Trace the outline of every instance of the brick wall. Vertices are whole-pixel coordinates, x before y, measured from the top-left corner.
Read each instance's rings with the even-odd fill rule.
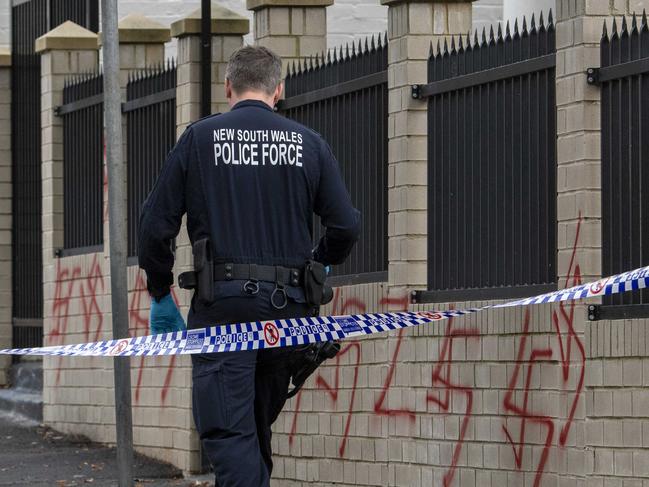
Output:
[[[132,399],[133,403],[134,445],[138,451],[171,463],[186,471],[198,469],[198,444],[192,428],[190,392],[191,388],[191,370],[189,357],[157,357],[153,358],[134,358],[131,362]],[[112,336],[112,328],[110,302],[109,261],[106,252],[59,259],[45,277],[46,344],[74,343],[108,339]],[[96,441],[114,444],[115,430],[113,377],[112,358],[44,358],[44,423],[60,431],[84,435]],[[128,271],[129,299],[129,328],[132,336],[148,335],[149,298],[144,273],[132,265]],[[185,316],[189,305],[186,293],[174,289],[174,296],[181,305],[181,310]]]
[[[590,325],[587,343],[587,379],[585,445],[591,456],[592,475],[588,485],[597,486],[619,484],[621,478],[625,485],[642,485],[649,477],[649,358],[649,337],[646,332],[648,320],[621,320],[612,322],[602,321]]]
[[[583,262],[579,270],[585,279],[601,275],[601,216],[600,89],[586,84],[583,74],[587,68],[599,66],[602,25],[605,20],[610,24],[612,18],[649,8],[649,2],[640,0],[591,0],[581,3],[559,0],[557,4],[557,75],[558,181],[559,257],[560,271],[565,268],[573,253],[568,244],[580,228],[580,242],[575,247],[576,258]],[[586,323],[584,307],[576,307],[578,332],[584,336],[586,363],[584,445],[589,476],[587,486],[624,485],[645,485],[649,478],[649,396],[646,386],[649,382],[649,370],[646,358],[649,351],[645,332],[647,320],[621,320]]]
[[[300,395],[290,401],[276,424],[273,442],[276,459],[273,486],[512,486],[646,486],[649,482],[649,335],[645,334],[646,320],[587,323],[583,305],[567,304],[485,312],[398,333],[344,342],[340,357],[316,372]],[[640,5],[599,0],[565,1],[557,13],[557,57],[559,236],[558,270],[560,288],[599,275],[599,221],[597,165],[599,93],[585,85],[584,68],[597,65],[598,41],[603,19]],[[391,63],[401,63],[404,69],[390,71],[391,102],[392,138],[404,140],[392,146],[390,186],[402,192],[394,211],[408,213],[391,219],[391,235],[400,243],[391,250],[391,261],[402,257],[425,269],[425,199],[419,190],[425,177],[424,109],[408,98],[410,76],[421,77],[430,37],[456,31],[422,31],[421,15],[411,22],[417,32],[391,31]],[[198,468],[198,444],[191,420],[189,361],[185,358],[133,359],[134,439],[137,449],[190,471]],[[45,283],[46,344],[108,338],[111,327],[108,264],[106,252],[46,261]],[[81,433],[99,441],[114,442],[112,368],[110,359],[45,359],[45,421],[61,431]],[[429,310],[434,306],[408,306],[408,290],[424,283],[423,275],[392,268],[389,282],[339,288],[322,314],[346,314],[400,309]],[[142,273],[132,266],[129,270],[129,317],[132,335],[146,334],[149,302]],[[185,234],[179,240],[177,271],[187,270],[191,257]],[[178,95],[181,107],[196,104],[197,89],[189,88]],[[174,290],[184,314],[188,310],[189,293]],[[485,302],[438,304],[435,308],[481,306]],[[420,4],[410,11],[392,13],[395,20],[427,9]],[[190,108],[179,111],[179,126],[193,119]],[[191,68],[185,80],[179,67],[179,85],[192,84]],[[196,54],[196,43],[187,42],[187,49]],[[46,206],[52,218],[56,200]],[[56,167],[43,173],[55,178]]]
[[[585,478],[588,457],[584,447],[584,417],[588,402],[579,385],[584,366],[580,351],[582,340],[571,335],[572,319],[565,320],[561,309],[539,305],[528,312],[520,309],[490,312],[397,333],[388,338],[380,337],[346,342],[339,362],[320,369],[303,393],[289,404],[275,429],[274,446],[278,454],[275,486],[317,485],[474,486],[576,485]],[[345,288],[338,292],[334,306],[347,312],[378,311],[405,304],[386,299],[385,284],[363,288]],[[451,303],[457,308],[488,304],[483,302]],[[427,311],[431,306],[417,306],[410,309]],[[448,309],[449,305],[437,305],[435,309]],[[571,419],[572,404],[576,412]]]

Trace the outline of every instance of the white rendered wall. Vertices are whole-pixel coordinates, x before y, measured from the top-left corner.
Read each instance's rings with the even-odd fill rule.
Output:
[[[0,46],[5,46],[10,44],[10,0],[0,0]]]
[[[335,4],[327,8],[328,18],[328,46],[332,48],[356,39],[387,31],[387,7],[380,5],[380,0],[335,0]],[[200,0],[120,0],[119,7],[121,17],[133,12],[144,14],[166,25],[200,6]],[[503,17],[502,4],[504,0],[479,0],[474,3],[474,26],[479,27],[500,21]],[[245,0],[220,0],[223,6],[248,17],[252,20],[251,12],[245,10]],[[251,42],[253,37],[247,36],[246,41]]]
[[[490,25],[494,24],[494,25],[503,20],[503,0],[480,0],[473,3],[473,28],[481,30],[484,27],[488,29]]]
[[[521,19],[524,15],[529,20],[533,12],[536,18],[538,18],[540,12],[543,12],[545,18],[547,19],[547,15],[550,9],[552,9],[553,13],[556,13],[556,0],[503,0],[504,19],[512,22],[516,19]],[[556,20],[556,15],[553,16]]]
[[[381,6],[379,0],[335,0],[334,5],[328,8],[329,47],[335,47],[350,41],[386,31],[387,27],[387,7]],[[120,18],[130,13],[140,13],[167,25],[200,6],[200,0],[120,0],[119,5]],[[503,0],[479,0],[474,3],[473,19],[476,29],[500,21],[503,17]],[[0,45],[8,45],[10,41],[10,0],[0,0]],[[251,13],[245,9],[245,0],[219,0],[223,6],[252,19]],[[504,0],[509,3],[534,3],[549,0]],[[245,40],[249,42],[253,39],[249,35]],[[174,53],[173,49],[169,49],[169,54]]]
[[[329,47],[335,47],[355,39],[361,38],[387,30],[387,7],[381,6],[379,0],[335,0],[334,6],[328,7],[328,29],[329,35],[328,39]],[[503,0],[478,0],[473,5],[473,22],[474,28],[482,28],[503,19]]]

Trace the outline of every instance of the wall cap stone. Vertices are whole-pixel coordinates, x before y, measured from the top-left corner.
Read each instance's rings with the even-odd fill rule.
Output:
[[[212,2],[211,10],[212,16],[211,26],[212,34],[239,35],[247,35],[250,31],[249,20],[228,9],[221,6],[214,2]],[[200,35],[201,31],[201,9],[199,8],[180,20],[176,21],[171,24],[171,37],[181,37],[191,35]]]
[[[431,4],[438,3],[472,3],[478,0],[380,0],[381,5],[385,5],[389,6],[404,3],[427,3]]]
[[[118,22],[119,44],[163,44],[171,40],[170,29],[159,23],[145,16],[138,14],[129,14]],[[101,31],[99,34],[99,45],[101,45],[103,40]]]
[[[9,47],[5,47],[4,46],[0,47],[0,67],[10,67],[11,65],[11,52]]]
[[[333,5],[334,0],[246,0],[246,8],[249,10],[257,10],[268,7],[325,7]]]
[[[98,49],[98,37],[96,33],[90,31],[71,21],[67,21],[35,40],[35,52],[39,53],[50,50],[94,50]]]

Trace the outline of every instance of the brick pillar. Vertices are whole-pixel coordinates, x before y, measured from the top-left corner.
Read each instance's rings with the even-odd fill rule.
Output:
[[[182,19],[171,24],[171,36],[178,38],[177,75],[176,103],[177,109],[177,133],[179,137],[188,125],[200,118],[201,85],[200,54],[201,13],[199,9]],[[229,110],[224,90],[225,68],[231,54],[243,45],[243,35],[249,34],[249,20],[212,2],[212,113],[225,112]],[[187,232],[182,228],[176,242],[176,263],[174,268],[175,274],[192,269],[192,252]],[[189,471],[200,471],[201,460],[199,452],[200,444],[196,430],[192,427],[188,438],[183,437],[186,443],[179,443],[179,447],[190,452],[188,458],[183,461]],[[191,292],[177,290],[183,312],[187,309],[191,298]],[[183,422],[194,425],[189,417]],[[191,408],[182,413],[191,416]],[[187,370],[188,378],[191,371]]]
[[[446,37],[456,35],[466,35],[472,24],[472,0],[442,2],[407,0],[381,0],[381,4],[389,6],[388,15],[389,62],[388,73],[389,103],[389,123],[388,127],[389,145],[389,290],[392,295],[401,296],[415,288],[424,289],[427,283],[427,102],[411,99],[411,85],[427,83],[427,63],[431,42],[436,43]]]
[[[188,124],[200,118],[200,54],[201,12],[199,8],[186,17],[171,24],[171,36],[178,38],[177,105],[177,119],[178,135],[182,134]],[[243,36],[249,33],[249,20],[213,2],[211,10],[212,14],[212,109],[213,113],[229,111],[224,89],[225,69],[230,56],[234,51],[243,45]]]
[[[11,56],[8,48],[0,47],[0,92],[4,94],[0,99],[0,348],[9,348],[12,344],[12,227],[11,173],[12,169],[11,150]],[[8,384],[7,372],[11,364],[11,356],[0,357],[0,387]]]
[[[649,1],[607,0],[587,0],[579,2],[568,0],[557,0],[557,56],[556,79],[558,150],[557,209],[558,231],[558,269],[559,285],[564,287],[569,269],[580,213],[582,218],[579,237],[576,247],[575,262],[579,264],[583,280],[588,281],[601,277],[601,152],[600,87],[587,85],[586,69],[600,66],[600,43],[604,21],[611,22],[614,15],[618,16],[649,8]],[[580,314],[579,320],[582,331],[584,322]]]
[[[119,33],[120,65],[120,87],[125,90],[129,75],[137,71],[162,65],[165,58],[165,44],[171,40],[170,29],[144,16],[136,14],[130,14],[119,21],[118,28]]]
[[[298,59],[325,53],[327,49],[327,22],[326,7],[333,4],[334,0],[247,0],[247,9],[254,11],[254,37],[257,44],[270,48],[285,60],[285,69],[289,62]]]
[[[41,54],[41,123],[42,145],[42,213],[44,284],[45,313],[44,318],[44,337],[49,336],[52,321],[48,315],[53,297],[53,282],[56,274],[54,253],[55,249],[63,247],[63,130],[61,118],[55,115],[54,109],[62,104],[64,83],[68,77],[96,71],[98,66],[98,35],[70,21],[69,20],[36,40],[35,45],[36,52]]]
[[[649,1],[607,0],[557,0],[556,46],[557,152],[557,211],[558,283],[561,288],[574,284],[577,265],[584,283],[602,277],[601,202],[601,87],[587,85],[587,68],[600,66],[600,43],[604,21],[610,26],[613,18],[649,7]],[[576,303],[574,310],[574,330],[584,342],[585,388],[575,415],[575,428],[567,441],[585,450],[583,466],[587,486],[610,485],[611,477],[619,473],[617,458],[621,453],[615,446],[632,446],[631,436],[624,433],[621,445],[616,444],[616,429],[631,413],[626,411],[626,398],[633,394],[622,386],[636,383],[628,381],[642,361],[631,359],[631,347],[624,346],[626,331],[626,341],[644,342],[644,324],[628,320],[587,322],[587,307],[585,303]],[[608,412],[602,403],[607,394],[620,399]],[[580,355],[574,351],[570,357],[572,370],[578,370]],[[639,325],[639,334],[631,335],[632,325]],[[638,452],[627,449],[624,454],[635,458]],[[615,463],[606,464],[607,454],[616,458]],[[619,380],[613,372],[619,369]],[[587,304],[597,302],[591,299]]]

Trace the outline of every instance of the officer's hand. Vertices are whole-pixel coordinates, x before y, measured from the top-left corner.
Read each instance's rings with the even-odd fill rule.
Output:
[[[151,299],[150,320],[151,334],[158,334],[186,330],[186,325],[171,295],[169,293],[158,301],[154,298]]]

